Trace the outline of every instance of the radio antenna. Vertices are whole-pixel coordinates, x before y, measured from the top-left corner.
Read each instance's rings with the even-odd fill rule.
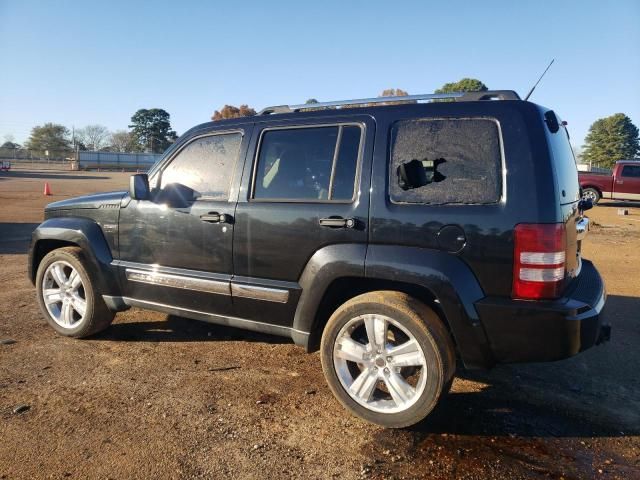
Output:
[[[556,60],[554,59],[553,58],[542,74],[533,86],[524,99],[524,101],[528,100],[543,77],[549,69],[554,62]]]

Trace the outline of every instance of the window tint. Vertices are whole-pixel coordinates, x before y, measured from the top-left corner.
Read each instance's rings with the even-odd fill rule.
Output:
[[[353,193],[357,167],[358,154],[360,146],[361,128],[354,126],[343,127],[338,156],[334,174],[332,194],[332,199],[337,200],[351,200],[353,197]]]
[[[169,184],[176,183],[186,186],[194,190],[198,195],[223,200],[228,198],[229,189],[234,167],[239,153],[242,137],[241,133],[231,133],[204,137],[195,140],[182,149],[162,173],[161,182],[163,187]]]
[[[627,177],[631,177],[640,178],[640,166],[626,165],[625,167],[624,165],[622,172],[622,176]]]
[[[390,194],[393,201],[403,203],[440,204],[455,203],[493,203],[499,200],[502,189],[502,161],[499,132],[496,122],[486,119],[421,119],[397,122],[392,130],[390,181]],[[413,177],[421,180],[412,184],[405,181],[405,172],[410,172]]]
[[[331,126],[327,127],[286,129],[266,131],[263,135],[257,164],[253,198],[259,199],[326,200],[351,200],[353,193],[360,139],[360,128],[348,126]]]
[[[559,127],[555,133],[551,133],[546,129],[556,177],[557,187],[560,197],[561,204],[565,204],[574,202],[580,200],[580,187],[578,177],[577,168],[566,127],[562,125],[562,121],[558,118],[557,120]]]

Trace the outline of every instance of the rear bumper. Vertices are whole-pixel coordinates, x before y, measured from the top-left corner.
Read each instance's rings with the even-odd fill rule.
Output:
[[[485,329],[496,363],[537,362],[558,360],[567,358],[609,339],[610,329],[604,318],[604,309],[606,294],[604,283],[598,271],[591,262],[583,260],[581,273],[569,287],[563,298],[552,302],[524,301],[488,297],[476,303],[476,308]]]

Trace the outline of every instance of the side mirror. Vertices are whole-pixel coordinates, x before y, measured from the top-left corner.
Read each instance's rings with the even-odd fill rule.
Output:
[[[592,199],[584,198],[583,198],[579,201],[578,205],[578,209],[581,213],[582,212],[589,210],[593,207],[593,203]]]
[[[130,177],[129,194],[132,199],[137,200],[145,200],[149,198],[150,192],[148,178],[148,174],[135,174]]]
[[[198,196],[194,190],[186,186],[179,183],[169,183],[160,190],[154,198],[154,202],[160,204],[165,204],[172,208],[188,208]]]

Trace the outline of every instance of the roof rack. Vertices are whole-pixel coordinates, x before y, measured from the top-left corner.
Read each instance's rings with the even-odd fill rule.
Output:
[[[296,112],[305,109],[317,109],[329,107],[349,107],[354,105],[373,104],[380,104],[388,102],[413,102],[452,99],[456,101],[510,100],[521,100],[516,92],[511,90],[491,90],[489,91],[467,92],[457,92],[437,94],[424,94],[401,96],[392,96],[358,99],[342,100],[326,102],[292,105],[282,105],[267,107],[260,111],[257,115],[261,115]]]

